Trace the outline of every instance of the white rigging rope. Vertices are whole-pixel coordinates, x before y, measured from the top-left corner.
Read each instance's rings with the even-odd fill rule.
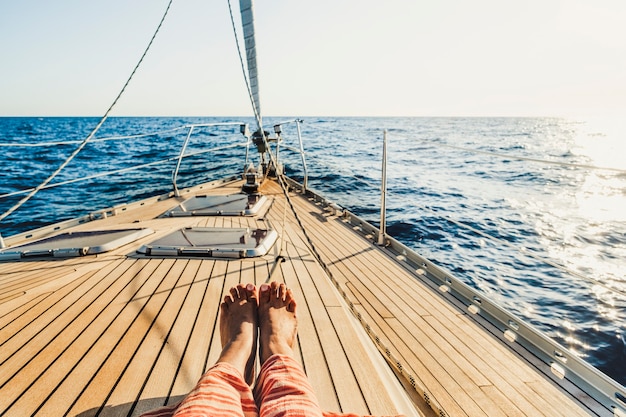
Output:
[[[92,139],[107,119],[110,113],[117,103],[125,91],[131,80],[146,56],[158,33],[170,9],[173,0],[170,0],[162,17],[154,33],[142,55],[129,77],[113,102],[107,110],[104,115],[93,130],[61,165],[47,178],[27,195],[12,207],[0,216],[0,221],[4,220],[8,216],[19,208],[53,180],[83,149]]]

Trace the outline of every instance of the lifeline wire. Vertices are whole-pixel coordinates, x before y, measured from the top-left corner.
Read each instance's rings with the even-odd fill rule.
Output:
[[[184,125],[179,127],[157,131],[151,133],[120,136],[115,136],[99,138],[95,138],[90,141],[91,143],[118,140],[136,139],[153,136],[161,134],[174,132],[179,130],[188,129],[191,125]],[[43,147],[75,144],[83,142],[79,140],[71,140],[69,141],[50,142],[30,143],[0,143],[0,147]]]
[[[477,150],[475,149],[467,148],[444,144],[432,145],[435,146],[444,147],[473,153],[499,157],[507,159],[511,159],[545,164],[562,166],[566,167],[588,169],[611,171],[621,173],[626,173],[626,169],[623,169],[611,167],[604,167],[585,164],[579,164],[555,161],[544,160],[540,159],[503,154],[494,152]]]
[[[325,272],[330,280],[334,285],[348,305],[350,310],[353,315],[360,323],[370,338],[387,361],[403,378],[409,382],[416,392],[422,396],[435,412],[438,412],[440,417],[447,417],[448,415],[438,402],[435,396],[428,392],[418,379],[413,376],[401,362],[382,341],[376,333],[363,317],[333,274],[329,267],[323,260],[299,217],[281,178],[280,174],[278,178],[288,203],[295,218],[309,246],[312,255]],[[564,271],[569,272],[580,278],[585,279],[612,291],[625,295],[622,291],[608,287],[601,283],[583,276],[557,264],[534,256],[531,254],[524,253],[528,256],[535,258]],[[458,225],[471,230],[497,242],[501,240],[479,231],[464,224],[448,218],[445,216],[442,217]],[[425,208],[439,216],[437,212],[427,207]],[[356,179],[368,185],[372,186],[361,179],[354,177]],[[505,242],[508,246],[515,247],[511,244]]]
[[[452,218],[424,205],[416,204],[423,209],[428,211],[434,215],[479,235],[484,237],[493,242],[507,246],[527,257],[551,266],[591,284],[599,286],[609,291],[620,295],[626,297],[626,292],[608,285],[596,279],[583,275],[564,266],[529,252],[525,251],[505,240],[497,238]],[[331,167],[341,172],[346,176],[350,177],[372,188],[376,188],[376,185],[356,176],[352,173],[346,171],[340,167]],[[518,159],[517,157],[480,151],[476,151],[469,149],[463,149],[471,152],[484,153],[496,156]],[[611,169],[609,168],[576,165],[577,167],[592,168],[600,170]],[[320,158],[309,155],[312,159],[316,159],[320,164],[324,165]],[[283,149],[287,149],[297,153],[298,151],[287,146],[283,146]],[[551,161],[547,161],[537,160],[538,162],[551,163]],[[393,195],[393,192],[387,190],[388,194]],[[557,165],[564,165],[561,163],[554,163]],[[459,149],[460,148],[451,146],[450,147]]]
[[[158,165],[180,159],[177,157],[171,157],[169,158],[129,167],[78,178],[47,185],[41,188],[44,189],[48,189],[79,182],[86,181],[103,177],[130,172],[151,166]],[[244,144],[234,144],[221,147],[195,152],[183,155],[183,158],[192,157],[208,153],[221,151],[223,150],[247,146]],[[0,195],[0,199],[27,193],[34,189],[27,189],[4,194]]]
[[[104,115],[93,130],[88,136],[60,166],[46,179],[31,192],[16,204],[0,216],[0,222],[20,207],[36,194],[40,190],[48,184],[74,159],[91,140],[107,119],[110,113],[122,95],[147,54],[163,23],[168,13],[173,0],[170,0],[157,28],[142,55],[132,72],[119,93]]]

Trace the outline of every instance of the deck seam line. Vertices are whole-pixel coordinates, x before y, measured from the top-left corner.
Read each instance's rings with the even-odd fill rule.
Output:
[[[359,322],[377,348],[383,355],[387,361],[401,376],[406,379],[409,383],[421,396],[434,411],[438,413],[440,417],[448,417],[448,414],[433,396],[429,393],[425,387],[418,387],[418,383],[415,377],[409,372],[406,369],[402,363],[391,351],[374,332],[372,328],[363,317],[361,313],[356,310],[354,304],[321,257],[306,230],[292,202],[288,189],[288,185],[284,185],[284,181],[280,181],[286,200],[290,207],[293,215],[303,234],[308,244],[312,254],[324,271],[331,282],[336,288],[344,300],[348,305],[350,311]]]

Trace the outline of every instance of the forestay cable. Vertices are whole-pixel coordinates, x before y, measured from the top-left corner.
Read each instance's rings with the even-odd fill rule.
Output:
[[[361,324],[378,349],[384,354],[386,359],[413,387],[416,391],[420,391],[424,397],[428,398],[430,396],[422,386],[418,388],[418,384],[416,380],[386,346],[382,342],[380,338],[374,333],[372,328],[365,321],[360,312],[357,311],[354,305],[333,275],[327,264],[323,260],[299,217],[290,197],[288,188],[286,184],[282,173],[277,172],[277,180],[294,217],[300,228],[309,246],[314,257],[349,305],[350,310]],[[277,162],[268,145],[266,136],[262,126],[262,120],[255,101],[242,57],[231,7],[230,0],[228,0],[230,14],[241,65],[250,99],[260,132],[272,164],[278,169]],[[447,415],[436,401],[432,400],[439,412],[440,416],[445,417]],[[278,258],[267,279],[269,281],[280,262]],[[283,213],[283,223],[285,220],[285,210]],[[283,224],[283,233],[285,228]]]
[[[351,312],[364,328],[366,332],[380,352],[384,354],[386,359],[390,365],[406,379],[412,386],[416,390],[426,399],[432,396],[427,392],[407,370],[407,369],[382,342],[380,338],[376,335],[370,325],[365,321],[360,312],[357,311],[354,304],[350,301],[347,295],[333,275],[327,264],[323,260],[299,217],[290,197],[288,187],[285,182],[284,175],[277,171],[277,180],[294,217],[300,228],[311,250],[313,256],[325,272],[330,280],[336,287],[348,304]],[[278,170],[277,162],[269,147],[265,133],[263,130],[261,117],[253,96],[240,49],[230,1],[228,0],[230,14],[240,60],[248,92],[255,116],[257,120],[258,127],[272,164]],[[446,417],[447,413],[439,405],[434,398],[431,401],[431,407],[438,409],[440,417]],[[274,266],[268,277],[268,282],[271,278],[274,271],[279,265],[279,258],[277,258]],[[285,217],[285,212],[283,212],[283,222]],[[286,227],[283,224],[283,233]]]
[[[240,63],[249,97],[257,124],[260,131],[263,132],[262,125],[262,121],[260,113],[260,109],[257,108],[257,105],[253,95],[250,83],[241,51],[239,40],[237,33],[236,26],[233,14],[230,0],[228,0],[228,4],[231,21]],[[265,136],[263,133],[264,139],[265,141]]]
[[[12,207],[0,216],[0,221],[4,220],[8,216],[19,208],[53,180],[82,150],[92,139],[107,119],[110,113],[117,103],[125,91],[131,80],[146,56],[156,37],[170,9],[173,0],[170,0],[162,17],[154,33],[142,55],[129,77],[113,102],[107,110],[94,129],[81,143],[67,159],[47,178],[31,192]]]

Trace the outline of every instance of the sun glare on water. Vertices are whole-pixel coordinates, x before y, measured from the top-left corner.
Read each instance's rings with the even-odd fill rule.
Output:
[[[597,167],[612,168],[608,170],[595,169],[588,172],[576,196],[576,200],[581,217],[598,222],[609,221],[626,222],[626,125],[624,121],[615,119],[609,120],[593,119],[587,125],[576,137],[575,153],[588,159],[588,164]]]

